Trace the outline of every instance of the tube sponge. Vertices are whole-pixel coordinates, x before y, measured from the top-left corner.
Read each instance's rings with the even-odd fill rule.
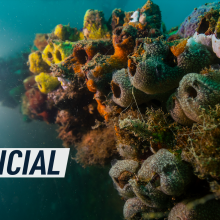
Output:
[[[141,215],[141,219],[143,219],[142,217],[142,213],[145,212],[147,213],[148,212],[152,213],[153,211],[153,209],[151,209],[144,204],[139,198],[135,197],[133,198],[131,198],[126,201],[123,209],[123,213],[124,217],[126,220],[139,219],[140,214]]]
[[[116,162],[112,167],[109,172],[110,177],[111,177],[116,188],[120,195],[124,197],[125,198],[129,198],[134,197],[134,193],[133,193],[131,185],[128,182],[129,178],[132,178],[137,171],[139,167],[139,163],[137,161],[131,160],[116,160]]]
[[[126,69],[122,69],[113,74],[112,80],[111,83],[111,88],[113,93],[113,97],[112,98],[114,102],[122,107],[128,107],[133,101],[134,103],[134,98],[135,96],[135,100],[138,105],[148,101],[152,98],[152,96],[146,94],[141,91],[134,88],[131,87],[133,87],[130,82]]]
[[[125,68],[127,67],[128,55],[133,52],[135,44],[135,40],[137,32],[137,30],[133,27],[129,25],[125,25],[127,26],[116,28],[113,33],[113,45],[115,50],[114,54],[110,56],[106,56],[98,54],[82,68],[89,81],[90,80],[94,80],[93,87],[98,89],[96,90],[104,93],[107,92],[108,94],[110,87],[109,89],[109,84],[111,81],[113,72],[119,69]],[[91,81],[90,81],[90,85],[91,85]]]
[[[195,219],[204,220],[216,220],[220,219],[220,214],[219,210],[220,204],[218,200],[214,199],[205,201],[204,197],[196,200],[194,198],[190,200],[186,200],[176,204],[171,210],[168,217],[168,220],[175,220],[181,217],[181,219],[190,219],[197,220]],[[197,202],[200,201],[200,203]]]
[[[83,38],[82,33],[77,30],[77,28],[72,28],[68,25],[64,25],[60,24],[56,26],[54,31],[54,35],[63,41],[67,40],[70,41],[75,41],[82,40],[84,37]]]
[[[47,64],[51,66],[51,65],[56,63],[56,64],[61,62],[62,61],[71,54],[72,54],[73,50],[74,47],[76,43],[67,41],[64,42],[54,41],[52,42],[50,42],[46,47],[43,52],[42,57],[45,62],[47,62]]]
[[[45,48],[42,54],[42,57],[45,62],[50,66],[52,65],[50,64],[54,64],[54,58],[53,56],[54,46],[52,42],[50,42]]]
[[[151,180],[155,173],[156,174],[160,176],[160,178],[159,185],[162,192],[168,195],[173,195],[177,196],[182,194],[191,181],[193,173],[193,172],[190,166],[179,158],[165,149],[160,149],[157,153],[147,158],[143,163],[140,170],[138,172],[138,179],[141,181],[147,182]],[[167,171],[169,168],[169,172]]]
[[[129,70],[129,75],[131,82],[134,86],[136,88],[148,94],[164,93],[176,87],[178,87],[179,82],[184,75],[185,73],[178,66],[174,67],[171,67],[164,63],[162,59],[157,57],[151,57],[150,59],[144,60],[137,65],[135,73]]]
[[[170,114],[173,119],[180,124],[187,126],[191,126],[193,123],[193,121],[187,117],[182,109],[178,99],[177,100],[176,95],[175,93],[171,95],[167,102],[167,110]]]
[[[37,84],[39,89],[42,93],[46,94],[52,91],[57,88],[60,84],[60,83],[57,78],[58,77],[54,77],[49,74],[43,72],[41,73],[35,77],[35,80]]]
[[[42,55],[40,51],[36,51],[36,52],[31,53],[28,58],[29,59],[28,64],[29,66],[30,64],[29,70],[33,73],[35,74],[39,74],[41,72],[47,72],[49,71],[49,67],[47,63],[42,59]]]
[[[72,54],[73,50],[74,47],[76,43],[74,43],[66,41],[67,42],[61,42],[63,43],[58,42],[54,42],[54,49],[53,53],[54,63],[56,64],[61,62],[62,61],[71,54]]]
[[[191,73],[184,76],[180,83],[177,93],[177,97],[183,110],[187,117],[194,121],[199,123],[203,123],[203,118],[200,117],[201,113],[201,111],[200,107],[207,109],[209,106],[213,107],[217,104],[219,103],[220,95],[220,80],[219,73],[218,71],[216,72],[210,73],[206,75],[202,75],[195,73]]]

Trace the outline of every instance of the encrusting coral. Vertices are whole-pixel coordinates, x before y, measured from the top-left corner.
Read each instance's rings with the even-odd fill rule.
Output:
[[[58,24],[51,34],[36,35],[34,51],[29,56],[29,63],[32,74],[23,81],[23,85],[8,90],[12,99],[16,99],[16,93],[21,104],[21,111],[25,119],[36,120],[43,120],[49,123],[56,123],[58,127],[58,136],[63,142],[64,147],[74,147],[76,151],[75,160],[83,166],[100,165],[108,164],[113,158],[111,169],[109,173],[116,189],[126,202],[124,206],[124,217],[131,220],[150,219],[188,219],[192,220],[203,219],[218,219],[219,202],[214,199],[220,197],[220,158],[219,154],[220,134],[220,67],[219,63],[220,51],[220,23],[219,18],[220,6],[218,2],[205,4],[194,10],[180,26],[167,31],[161,20],[161,14],[159,6],[148,0],[142,8],[129,12],[118,9],[114,9],[109,20],[105,20],[103,12],[91,9],[86,11],[82,32],[67,25]],[[23,96],[21,91],[25,88],[26,92]]]

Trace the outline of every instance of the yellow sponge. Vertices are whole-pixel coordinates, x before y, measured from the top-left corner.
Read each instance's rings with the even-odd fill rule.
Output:
[[[45,62],[50,66],[52,65],[50,64],[54,64],[54,58],[53,56],[54,46],[52,42],[50,42],[45,48],[42,54],[42,57]]]
[[[52,91],[57,88],[60,84],[60,83],[57,78],[58,77],[54,77],[46,73],[43,72],[39,74],[40,75],[35,76],[35,80],[37,83],[39,89],[42,93],[46,94]]]
[[[58,63],[62,61],[67,57],[73,53],[73,49],[76,43],[71,42],[67,41],[65,42],[61,42],[63,43],[57,42],[52,45],[54,45],[54,49],[53,54],[54,63]]]
[[[42,72],[47,72],[49,71],[49,67],[47,63],[42,59],[42,55],[40,51],[35,51],[37,52],[34,52],[30,54],[28,60],[29,58],[28,65],[30,66],[29,69],[32,73],[37,74],[41,73]]]

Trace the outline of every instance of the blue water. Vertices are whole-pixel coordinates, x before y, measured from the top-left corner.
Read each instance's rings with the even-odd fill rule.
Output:
[[[0,178],[0,207],[1,219],[8,220],[20,219],[23,220],[35,220],[52,219],[56,220],[67,219],[81,220],[92,219],[104,219],[108,220],[115,219],[122,219],[123,201],[119,199],[116,191],[113,187],[112,182],[108,174],[109,167],[101,168],[88,168],[84,169],[73,160],[74,153],[71,148],[65,179],[52,178],[48,179],[41,178],[33,179],[12,178],[14,179]],[[12,110],[9,108],[0,108],[0,116],[1,120],[0,129],[0,147],[26,148],[29,147],[52,147],[57,148],[62,147],[62,141],[56,138],[56,126],[48,125],[46,123],[35,121],[27,124],[22,121],[22,116],[18,110]]]
[[[69,24],[73,27],[82,28],[83,24],[83,19],[85,12],[88,8],[103,10],[107,19],[109,18],[111,13],[114,8],[121,8],[125,11],[133,11],[143,6],[146,0],[140,0],[136,1],[128,0],[113,1],[95,0],[90,1],[88,0],[61,0],[63,1],[55,0],[20,0],[22,1],[14,0],[5,1],[1,0],[0,15],[0,57],[4,57],[10,55],[12,55],[18,51],[32,44],[35,33],[49,33],[58,24]],[[162,12],[162,19],[165,23],[168,29],[181,23],[188,14],[196,7],[207,2],[206,0],[186,0],[182,1],[178,0],[155,0],[154,2],[159,5]]]
[[[120,200],[108,174],[109,167],[103,168],[83,168],[77,164],[72,158],[75,153],[71,150],[67,168],[65,179],[0,179],[0,218],[4,220],[12,220],[16,219],[27,220],[49,219],[58,220],[65,219],[84,220],[103,219],[107,220],[118,219],[123,219],[122,211],[124,202]],[[147,0],[140,0],[136,1],[128,0],[112,1],[90,0],[65,0],[61,1],[57,0],[38,0],[34,1],[26,0],[11,0],[5,1],[1,0],[0,11],[0,57],[4,58],[8,56],[14,55],[31,45],[36,33],[49,33],[58,24],[69,24],[73,27],[82,28],[85,11],[90,8],[103,10],[107,19],[114,8],[119,7],[126,11],[131,11],[136,9],[144,4]],[[0,147],[18,148],[31,147],[54,147],[58,148],[62,147],[62,141],[56,138],[57,134],[55,125],[47,125],[46,123],[35,121],[28,124],[24,123],[18,109],[12,109],[0,106]],[[181,23],[188,14],[196,7],[207,2],[204,0],[186,0],[182,1],[178,0],[155,0],[154,2],[159,5],[162,12],[162,19],[168,29]]]

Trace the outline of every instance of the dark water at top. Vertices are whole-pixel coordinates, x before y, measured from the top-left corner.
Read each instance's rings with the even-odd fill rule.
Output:
[[[112,182],[108,174],[109,167],[101,168],[94,167],[85,169],[78,165],[72,158],[75,153],[71,150],[66,173],[65,179],[45,179],[41,178],[35,179],[0,179],[0,218],[4,220],[10,220],[19,219],[23,220],[54,219],[54,220],[65,219],[85,220],[102,219],[108,220],[113,219],[123,219],[122,210],[123,204],[113,187]],[[19,1],[15,0],[5,1],[1,0],[0,13],[0,57],[5,57],[13,55],[32,44],[35,33],[48,33],[59,23],[65,24],[69,23],[73,27],[82,28],[83,22],[83,17],[86,10],[90,8],[104,10],[107,19],[114,8],[119,7],[126,11],[130,11],[142,6],[147,0],[140,0],[134,1],[130,0],[112,1],[95,0],[91,1],[87,0],[65,0],[61,1],[57,0],[40,0],[36,1],[24,0]],[[36,121],[29,124],[24,123],[18,109],[11,109],[0,107],[0,147],[16,148],[33,147],[54,147],[59,148],[63,146],[61,140],[57,139],[56,126]],[[154,2],[159,5],[162,12],[162,18],[168,29],[181,23],[184,19],[193,9],[207,2],[204,0],[187,0],[183,1],[177,0],[155,0]]]

